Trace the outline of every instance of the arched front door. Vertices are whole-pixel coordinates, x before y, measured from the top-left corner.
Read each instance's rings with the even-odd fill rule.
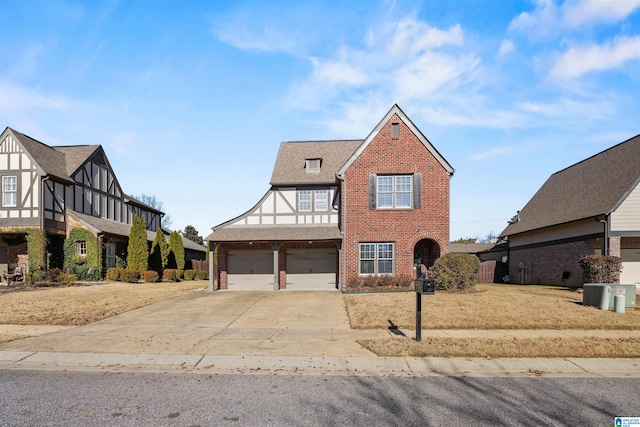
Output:
[[[423,264],[429,269],[434,263],[436,259],[440,257],[440,248],[439,244],[435,241],[431,239],[422,239],[415,244],[414,251],[414,264],[419,263]]]

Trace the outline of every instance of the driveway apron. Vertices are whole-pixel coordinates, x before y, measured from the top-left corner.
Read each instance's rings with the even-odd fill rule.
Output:
[[[330,356],[371,356],[371,353],[358,344],[355,340],[388,336],[385,331],[363,331],[351,330],[342,293],[336,292],[272,292],[218,291],[213,293],[199,292],[154,304],[88,325],[70,328],[35,337],[0,344],[0,350],[96,353],[193,354],[248,355]]]

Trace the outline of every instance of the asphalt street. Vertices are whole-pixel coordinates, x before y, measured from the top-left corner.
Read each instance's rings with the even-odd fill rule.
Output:
[[[615,416],[637,416],[640,405],[640,378],[546,378],[386,377],[255,375],[194,375],[135,373],[96,373],[37,371],[0,371],[0,426],[64,425],[69,426],[293,426],[373,426],[613,426]]]

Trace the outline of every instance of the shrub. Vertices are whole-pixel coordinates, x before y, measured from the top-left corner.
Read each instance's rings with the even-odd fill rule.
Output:
[[[437,259],[432,267],[428,270],[428,276],[435,281],[436,288],[444,290],[460,290],[473,287],[476,281],[480,263],[478,258],[474,255],[463,253],[449,253]]]
[[[26,281],[31,284],[33,284],[37,282],[41,282],[44,280],[45,276],[44,272],[38,269],[29,272],[26,276]]]
[[[118,281],[120,278],[120,269],[116,268],[109,268],[106,273],[106,280],[111,281]]]
[[[195,270],[191,269],[188,269],[184,271],[184,279],[187,280],[194,280],[196,275],[196,274]]]
[[[147,239],[146,222],[144,217],[136,215],[133,220],[130,231],[127,252],[127,269],[136,270],[141,274],[148,269],[148,265],[149,251]]]
[[[166,269],[163,271],[163,275],[162,277],[163,281],[167,281],[171,282],[171,281],[175,282],[179,280],[177,273],[178,270],[174,269]]]
[[[616,256],[594,255],[584,256],[580,258],[580,264],[583,270],[583,277],[584,283],[617,283],[619,280],[619,275],[622,268],[622,263],[621,258]]]
[[[140,277],[140,273],[138,270],[134,269],[122,269],[120,272],[120,280],[124,282],[133,283],[135,283],[139,281]]]
[[[152,270],[148,270],[144,272],[144,281],[148,283],[157,283],[159,280],[159,275],[156,271]]]
[[[394,276],[388,275],[371,275],[369,276],[363,276],[352,278],[349,285],[352,290],[391,290],[410,289],[413,285],[413,277],[404,275],[398,275]]]
[[[182,269],[176,269],[176,275],[177,281],[178,281],[183,278],[184,274],[184,270]]]
[[[78,277],[75,275],[77,274],[62,272],[57,275],[57,276],[55,281],[60,284],[69,285],[78,281]]]
[[[168,263],[167,265],[171,268],[184,269],[185,263],[185,253],[183,244],[181,236],[174,230],[169,236],[168,249]]]
[[[199,280],[207,280],[208,278],[208,273],[205,271],[198,271],[196,274],[196,278]]]
[[[49,270],[48,270],[45,275],[44,280],[48,282],[56,282],[57,280],[58,275],[62,273],[62,271],[58,268],[53,268]]]

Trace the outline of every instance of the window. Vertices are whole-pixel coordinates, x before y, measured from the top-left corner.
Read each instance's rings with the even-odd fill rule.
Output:
[[[298,212],[310,212],[314,211],[319,212],[324,212],[328,211],[328,196],[329,191],[325,189],[321,190],[298,190]]]
[[[316,158],[314,159],[306,159],[305,164],[306,172],[309,173],[319,173],[321,168],[321,160],[320,158]]]
[[[77,241],[76,244],[76,256],[81,257],[86,257],[87,253],[86,241]]]
[[[394,274],[394,243],[361,243],[359,246],[359,275],[390,275]]]
[[[412,177],[409,175],[402,175],[398,176],[377,176],[377,197],[376,206],[379,208],[412,208]]]
[[[301,212],[310,212],[312,207],[312,203],[311,202],[312,198],[312,194],[311,190],[300,190],[298,193],[298,210]]]
[[[314,210],[317,211],[327,211],[328,209],[328,191],[326,190],[317,190],[313,192],[315,197],[314,206]]]
[[[17,206],[17,176],[3,176],[2,179],[3,205],[5,207],[13,207]]]
[[[115,244],[113,243],[108,243],[105,245],[106,251],[106,267],[109,268],[114,268],[116,267],[116,263]]]
[[[398,139],[399,137],[399,124],[397,123],[392,123],[392,138],[394,139]]]

